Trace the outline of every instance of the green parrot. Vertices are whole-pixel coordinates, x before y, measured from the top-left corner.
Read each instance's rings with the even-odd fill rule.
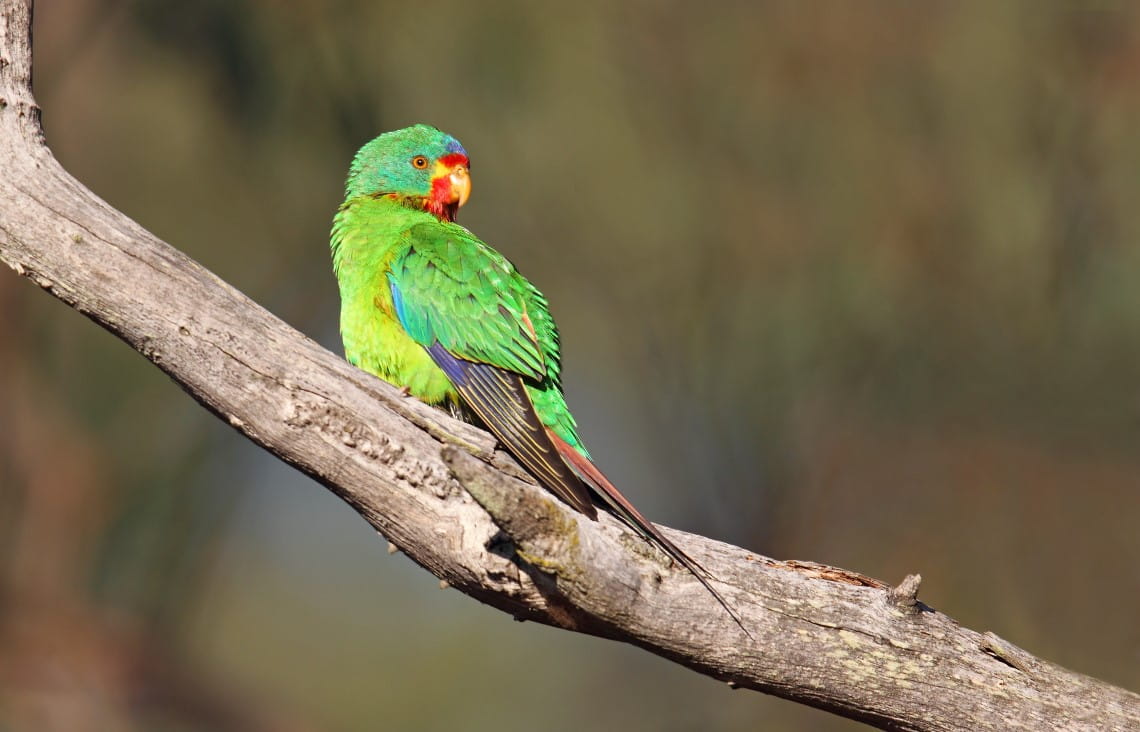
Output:
[[[601,505],[688,569],[739,624],[739,617],[711,585],[706,570],[662,534],[611,483],[593,463],[578,434],[561,389],[559,335],[545,298],[506,258],[453,220],[471,193],[468,153],[455,138],[425,124],[381,134],[361,148],[350,165],[344,202],[335,215],[331,235],[332,258],[341,298],[340,328],[348,362],[394,384],[428,404],[443,406],[483,424],[550,492],[593,520]]]

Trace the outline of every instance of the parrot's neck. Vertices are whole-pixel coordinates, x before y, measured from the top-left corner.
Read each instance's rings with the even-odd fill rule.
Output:
[[[458,207],[458,203],[444,203],[430,198],[422,199],[422,209],[433,215],[440,220],[448,222],[454,222]]]
[[[431,214],[441,221],[447,221],[455,224],[455,212],[459,210],[459,204],[455,203],[436,203],[430,200],[425,202],[424,211]]]
[[[341,206],[334,218],[331,239],[334,269],[338,276],[357,276],[365,273],[383,271],[377,267],[391,254],[402,233],[419,221],[431,220],[429,214],[402,201],[385,196],[358,196],[347,200]]]
[[[458,207],[458,203],[447,203],[432,196],[407,196],[393,193],[386,194],[382,197],[395,202],[405,207],[429,213],[441,221],[454,222]]]

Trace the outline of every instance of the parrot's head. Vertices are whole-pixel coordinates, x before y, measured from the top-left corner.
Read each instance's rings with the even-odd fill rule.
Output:
[[[453,220],[457,209],[467,201],[471,188],[468,157],[464,148],[454,137],[426,124],[417,125],[382,134],[362,147],[352,162],[346,184],[346,199],[362,196],[390,196],[424,209],[445,220]]]

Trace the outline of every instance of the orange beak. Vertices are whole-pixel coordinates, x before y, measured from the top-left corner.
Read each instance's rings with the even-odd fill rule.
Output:
[[[471,181],[469,171],[466,165],[460,164],[451,169],[449,176],[451,195],[450,203],[456,203],[460,208],[464,205],[470,196],[471,190]]]
[[[448,156],[436,161],[432,179],[433,185],[433,198],[441,203],[463,206],[469,198],[471,191],[471,181],[466,156]]]

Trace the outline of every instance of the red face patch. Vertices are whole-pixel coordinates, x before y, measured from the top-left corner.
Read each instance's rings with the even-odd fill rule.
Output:
[[[425,208],[435,216],[448,221],[453,221],[458,207],[452,202],[453,194],[449,171],[460,165],[469,166],[469,161],[466,155],[459,153],[451,153],[438,159],[438,164],[442,165],[448,172],[432,179],[432,186],[430,195],[425,201]]]

